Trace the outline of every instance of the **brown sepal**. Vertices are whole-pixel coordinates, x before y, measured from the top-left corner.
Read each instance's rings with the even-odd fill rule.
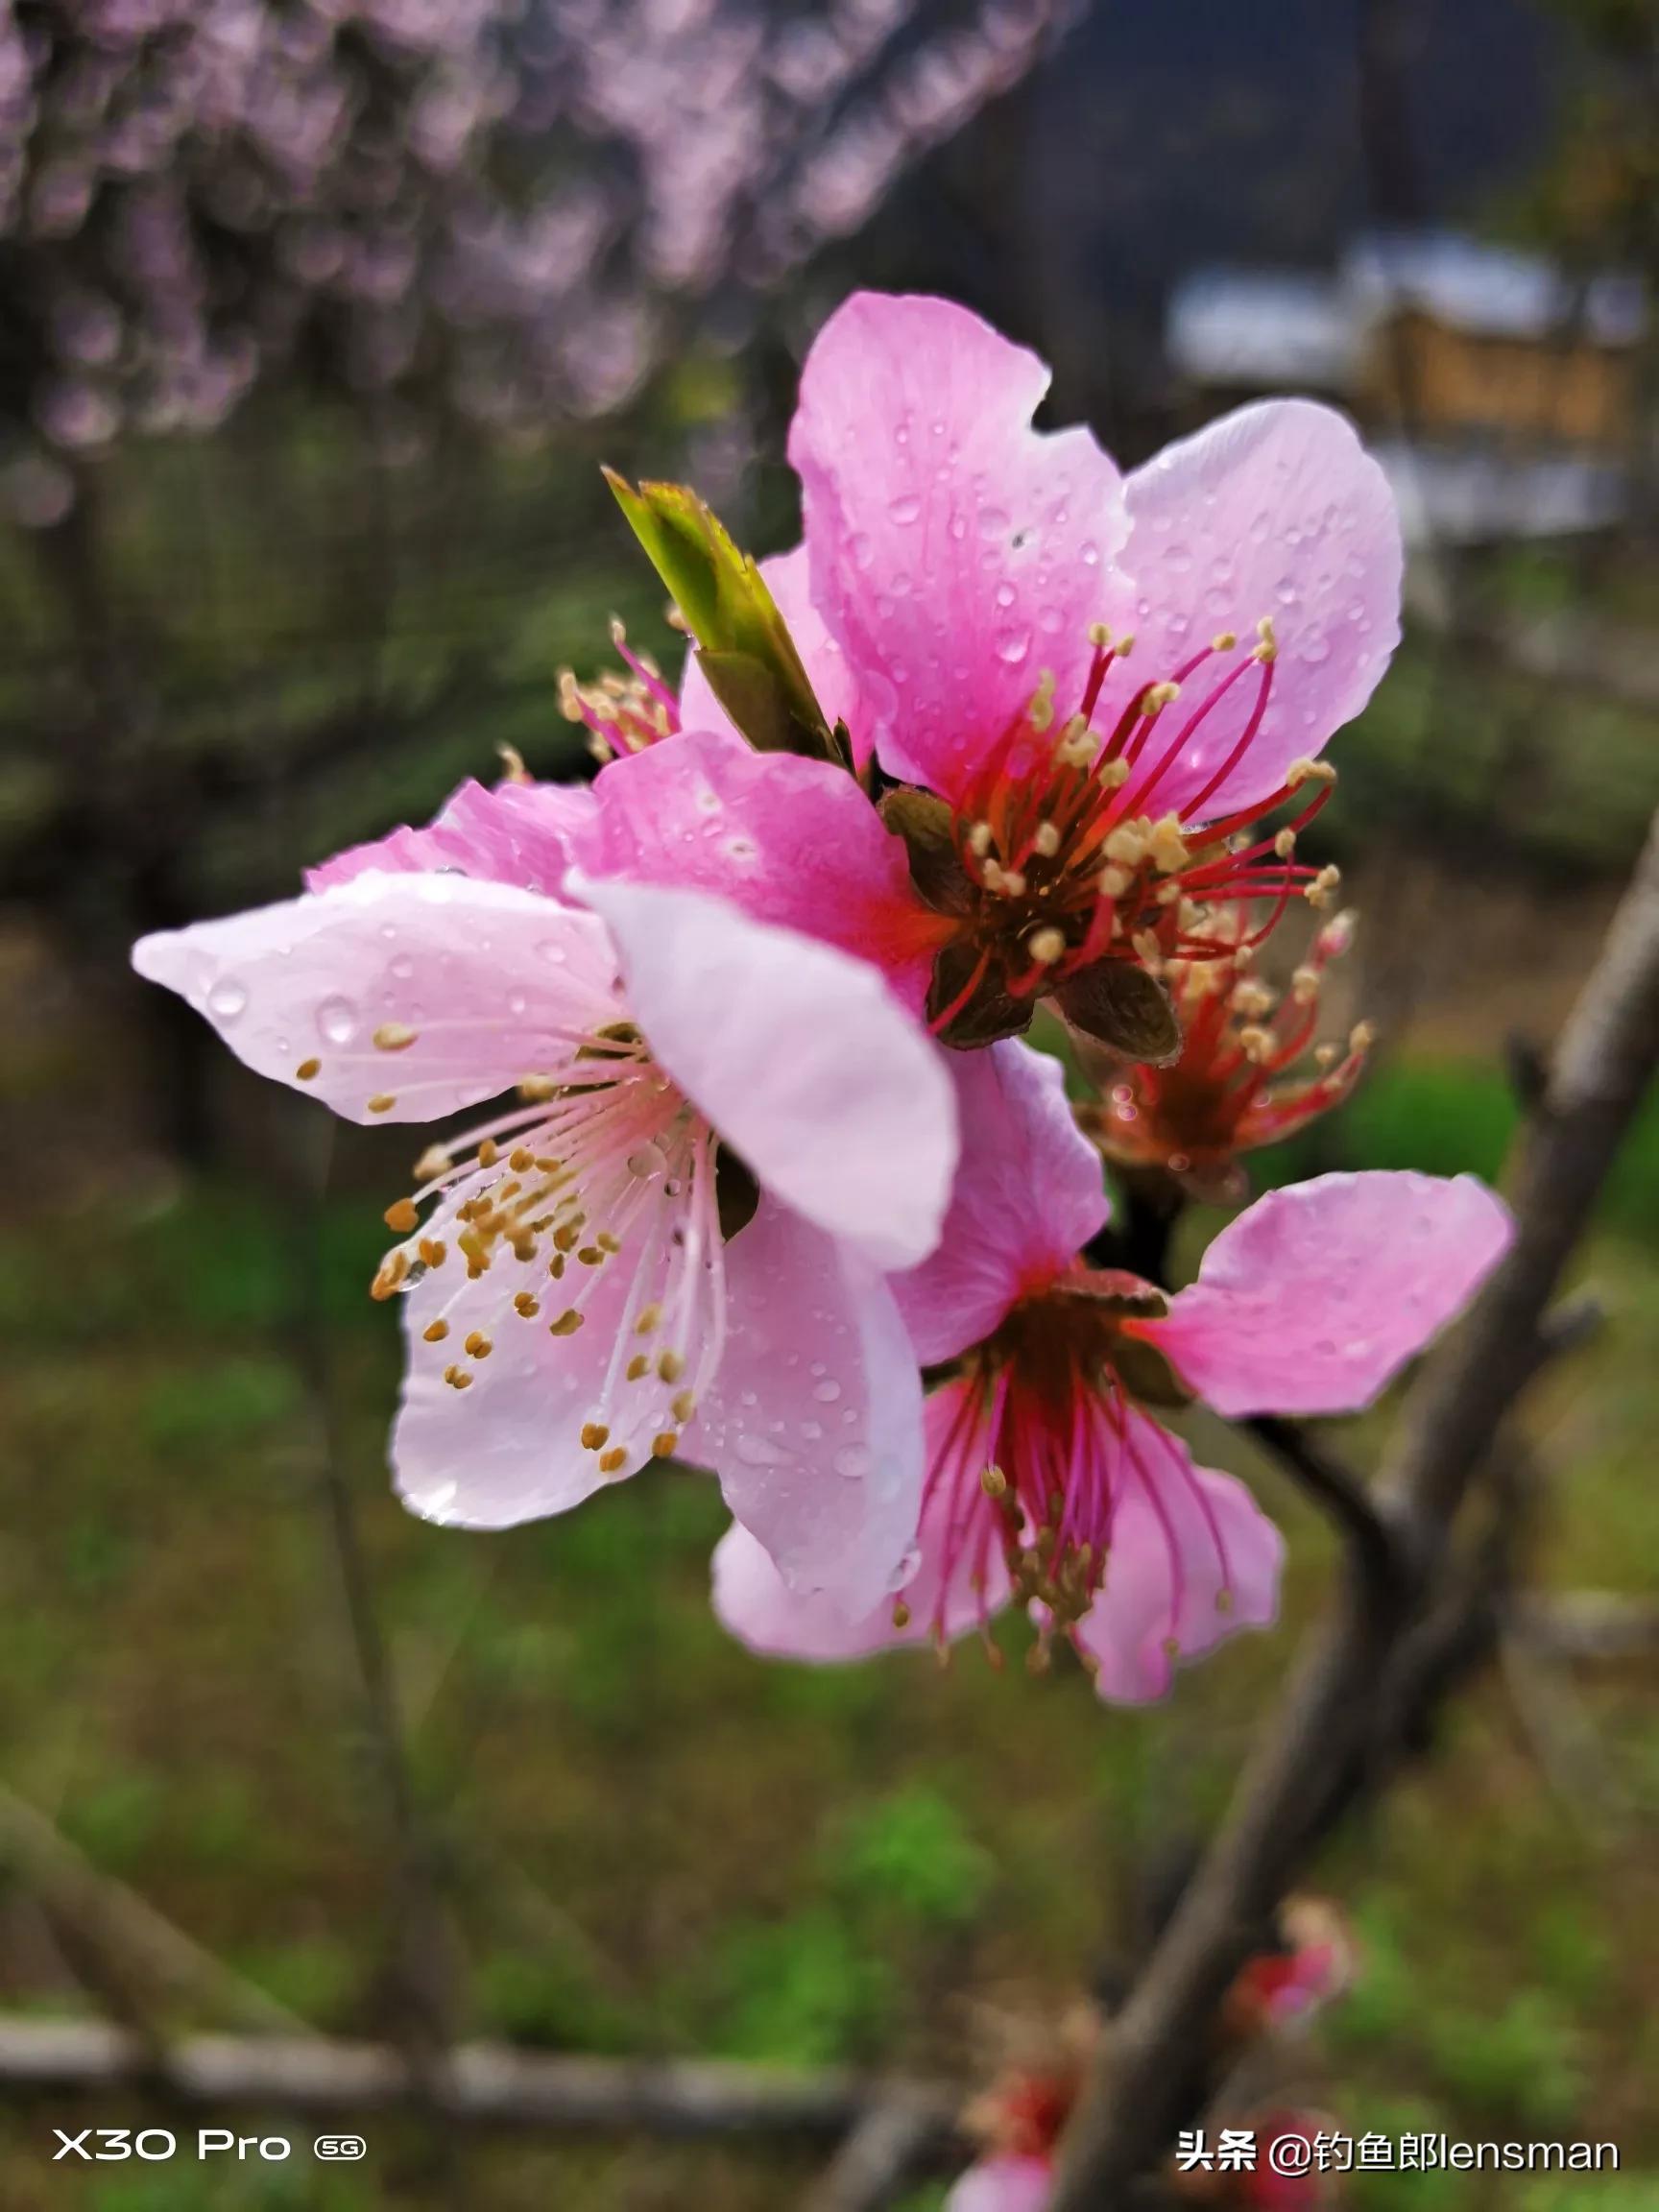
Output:
[[[1164,1066],[1178,1058],[1183,1041],[1172,997],[1165,985],[1137,963],[1124,959],[1102,959],[1066,978],[1053,993],[1061,1013],[1079,1030],[1135,1062]]]
[[[952,832],[952,813],[947,803],[929,792],[901,785],[885,793],[878,807],[887,830],[901,837],[906,846],[912,881],[919,895],[937,911],[953,915],[967,913],[972,902],[972,885],[962,866]]]

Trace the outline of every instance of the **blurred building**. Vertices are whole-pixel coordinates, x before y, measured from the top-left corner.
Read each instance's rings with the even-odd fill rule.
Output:
[[[1627,461],[1637,437],[1637,360],[1648,312],[1640,280],[1610,271],[1575,282],[1543,256],[1487,245],[1449,231],[1371,233],[1354,240],[1329,275],[1267,268],[1200,269],[1176,285],[1168,303],[1165,343],[1185,408],[1195,420],[1267,392],[1303,391],[1335,399],[1359,419],[1396,482],[1409,536],[1465,542],[1575,534],[1612,526],[1623,512]]]

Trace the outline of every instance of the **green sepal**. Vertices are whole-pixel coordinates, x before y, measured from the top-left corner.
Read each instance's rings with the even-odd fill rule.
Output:
[[[740,550],[709,507],[687,487],[645,480],[637,488],[608,469],[605,478],[697,643],[699,663],[734,725],[757,751],[784,751],[847,765],[847,757],[819,705],[792,638],[755,560]]]

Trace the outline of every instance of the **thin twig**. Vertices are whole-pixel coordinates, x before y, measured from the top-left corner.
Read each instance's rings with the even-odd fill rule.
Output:
[[[494,2042],[457,2045],[444,2075],[443,2113],[456,2124],[590,2134],[838,2140],[876,2111],[904,2111],[940,2138],[950,2133],[960,2099],[952,2088],[889,2079],[869,2080],[844,2071],[805,2072],[710,2060],[644,2061],[531,2053]],[[393,2046],[322,2037],[197,2036],[172,2045],[161,2068],[167,2089],[181,2104],[205,2109],[260,2107],[363,2121],[377,2112],[422,2104],[425,2092],[412,2080],[403,2052]],[[0,2083],[13,2090],[103,2093],[152,2080],[153,2058],[141,2040],[107,2025],[0,2016]]]

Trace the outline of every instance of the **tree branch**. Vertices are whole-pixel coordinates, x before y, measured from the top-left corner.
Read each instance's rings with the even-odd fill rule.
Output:
[[[1244,1958],[1250,1930],[1272,1906],[1348,1801],[1332,1781],[1363,1758],[1411,1624],[1388,1619],[1353,1578],[1334,1615],[1297,1668],[1277,1719],[1247,1766],[1223,1826],[1104,2045],[1066,2139],[1052,2212],[1121,2212],[1136,2182],[1159,2158],[1181,2122],[1187,2055],[1205,2044],[1214,2008]],[[1636,874],[1559,1043],[1540,1110],[1525,1138],[1514,1184],[1515,1243],[1457,1331],[1427,1366],[1386,1459],[1379,1491],[1404,1533],[1421,1588],[1432,1591],[1444,1566],[1453,1521],[1517,1396],[1536,1368],[1539,1329],[1613,1160],[1659,1063],[1659,818],[1655,819]]]
[[[454,2047],[441,2080],[444,2116],[458,2125],[690,2139],[737,2135],[834,2141],[879,2112],[902,2112],[941,2139],[952,2131],[958,2098],[946,2086],[863,2079],[845,2072],[809,2073],[710,2060],[639,2061],[534,2053],[496,2043],[473,2042]],[[250,2106],[361,2121],[378,2111],[429,2104],[430,2090],[412,2074],[405,2053],[391,2046],[321,2037],[198,2036],[177,2042],[159,2062],[141,2038],[96,2022],[53,2022],[0,2016],[0,2083],[14,2091],[98,2092],[159,2085],[183,2107],[210,2110]]]

